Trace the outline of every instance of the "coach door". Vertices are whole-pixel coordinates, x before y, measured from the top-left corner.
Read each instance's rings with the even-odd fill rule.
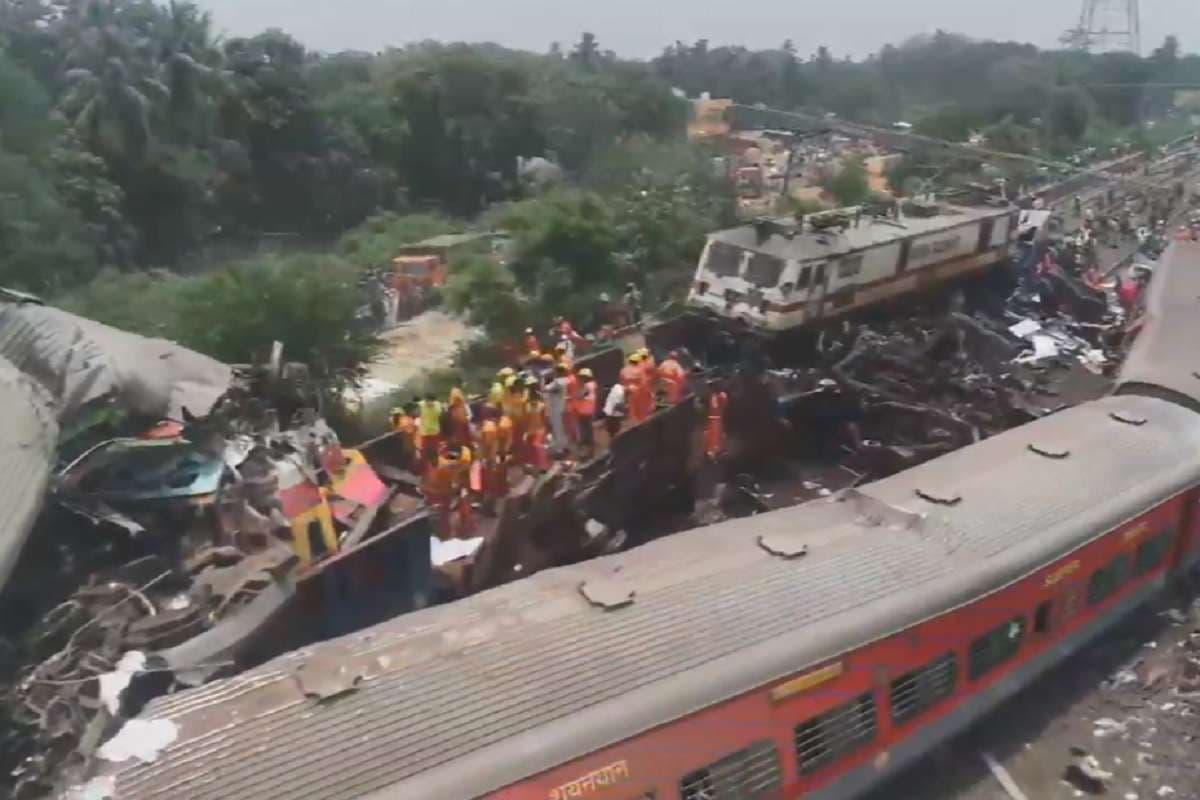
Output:
[[[980,229],[976,252],[981,253],[985,252],[990,249],[993,231],[995,223],[995,219],[985,219],[980,226]]]
[[[806,309],[805,320],[816,319],[822,316],[822,306],[827,286],[827,263],[820,263],[813,267],[814,273],[809,293]]]

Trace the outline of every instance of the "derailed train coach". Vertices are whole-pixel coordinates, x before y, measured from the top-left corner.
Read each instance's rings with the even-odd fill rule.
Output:
[[[766,219],[709,235],[688,296],[688,306],[727,319],[743,321],[753,329],[774,334],[835,318],[873,305],[983,271],[1006,260],[1016,236],[1018,211],[1008,207],[972,207],[937,204],[912,208],[921,212],[896,219],[849,212],[840,226],[833,228],[788,219]]]
[[[1160,331],[1133,353],[1115,396],[1077,406],[833,498],[669,536],[623,553],[545,572],[455,603],[410,614],[363,632],[286,655],[239,676],[154,701],[116,737],[155,732],[159,746],[145,757],[101,761],[88,787],[112,798],[304,798],[560,800],[759,800],[856,798],[975,721],[1200,562],[1200,415],[1193,407],[1200,395],[1189,354],[1154,344],[1177,335],[1195,342],[1197,291],[1161,293],[1148,328]],[[1183,290],[1200,270],[1200,245],[1181,243],[1165,258],[1157,279]]]

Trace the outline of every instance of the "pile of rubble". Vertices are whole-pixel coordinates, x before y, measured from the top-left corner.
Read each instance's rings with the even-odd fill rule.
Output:
[[[804,441],[812,443],[820,456],[833,459],[868,477],[882,477],[1032,420],[1084,398],[1075,395],[1101,394],[1108,384],[1106,378],[1120,361],[1121,316],[1105,309],[1096,322],[1083,322],[1065,313],[1044,316],[1036,304],[1018,292],[1001,312],[965,311],[960,303],[949,309],[920,308],[882,320],[843,324],[838,330],[822,332],[815,345],[815,359],[803,368],[770,371],[768,377],[780,406]]]
[[[22,423],[18,438],[0,440],[0,466],[30,478],[0,486],[12,502],[0,540],[0,601],[9,612],[0,623],[0,688],[7,713],[0,718],[0,766],[16,780],[0,779],[6,797],[41,797],[84,770],[89,759],[104,756],[103,745],[146,700],[180,685],[194,685],[293,647],[373,620],[355,611],[386,616],[429,602],[430,543],[414,481],[401,473],[385,483],[362,450],[344,448],[317,410],[321,403],[302,366],[283,364],[280,350],[266,367],[231,368],[168,342],[138,337],[42,305],[29,297],[0,297],[0,377],[9,413]],[[372,454],[386,461],[386,445]]]

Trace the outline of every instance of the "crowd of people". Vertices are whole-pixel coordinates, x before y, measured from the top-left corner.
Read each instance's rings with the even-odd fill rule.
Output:
[[[466,533],[474,526],[473,508],[477,505],[489,514],[507,494],[513,468],[535,473],[545,472],[557,462],[588,460],[597,454],[597,426],[602,424],[609,442],[628,424],[638,424],[653,415],[662,401],[673,406],[689,396],[689,373],[679,352],[672,352],[659,364],[648,347],[629,354],[618,379],[600,402],[602,389],[590,367],[575,367],[576,353],[586,342],[567,320],[556,320],[551,334],[557,341],[547,348],[532,329],[526,329],[524,344],[526,354],[519,365],[501,368],[483,396],[471,403],[461,388],[453,388],[445,401],[431,393],[391,412],[392,429],[404,440],[415,473],[421,476],[426,505],[434,512],[441,536]]]

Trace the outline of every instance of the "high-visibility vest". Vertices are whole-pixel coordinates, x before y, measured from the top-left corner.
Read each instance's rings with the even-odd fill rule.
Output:
[[[488,404],[497,409],[501,408],[505,399],[506,391],[502,382],[496,380],[492,385],[488,395]]]
[[[420,419],[419,430],[422,436],[438,436],[441,432],[441,417],[443,413],[443,405],[438,401],[420,401],[419,414]]]
[[[576,398],[575,405],[575,411],[578,416],[584,419],[589,419],[595,416],[597,400],[598,387],[594,380],[590,380],[584,383],[582,393]]]
[[[503,405],[504,414],[510,418],[514,423],[523,421],[526,415],[526,411],[527,401],[525,391],[509,391],[505,398]]]

